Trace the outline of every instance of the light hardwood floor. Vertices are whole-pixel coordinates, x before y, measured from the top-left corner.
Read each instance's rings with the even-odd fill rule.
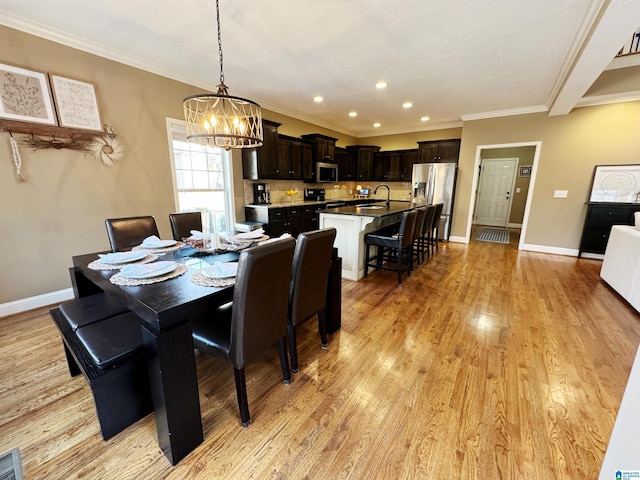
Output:
[[[27,479],[303,479],[596,479],[640,338],[640,316],[599,280],[600,261],[517,251],[515,242],[507,245],[479,242],[441,245],[438,253],[398,287],[394,272],[373,272],[367,280],[343,282],[343,329],[331,336],[328,350],[322,350],[313,320],[299,330],[301,372],[289,387],[283,386],[275,349],[247,367],[248,392],[253,425],[245,431],[240,425],[231,367],[219,360],[200,355],[197,360],[205,442],[174,468],[158,450],[153,414],[106,442],[101,439],[88,386],[82,377],[70,378],[58,334],[44,309],[0,319],[0,453],[19,446]]]

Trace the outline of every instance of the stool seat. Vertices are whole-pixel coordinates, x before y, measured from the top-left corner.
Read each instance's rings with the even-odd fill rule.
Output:
[[[59,309],[65,319],[74,331],[81,327],[106,319],[110,317],[128,312],[128,310],[124,302],[116,296],[103,293],[99,293],[90,296],[78,298],[59,305]]]
[[[143,348],[143,342],[141,330],[142,319],[133,313],[129,312],[106,319],[77,329],[75,334],[84,346],[94,362],[99,368],[104,369],[132,355]]]

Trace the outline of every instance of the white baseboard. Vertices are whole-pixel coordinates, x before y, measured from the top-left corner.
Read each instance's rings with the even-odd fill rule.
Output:
[[[448,241],[458,243],[469,243],[468,239],[466,237],[456,236],[450,236],[448,240]]]
[[[506,227],[509,228],[522,228],[522,224],[520,223],[507,223]]]
[[[73,288],[69,288],[67,289],[61,290],[14,301],[2,304],[0,304],[0,318],[6,316],[42,307],[59,303],[74,298]]]
[[[589,253],[582,253],[581,258],[595,259],[602,260],[604,259],[604,255],[603,254]]]
[[[577,257],[579,250],[566,248],[552,247],[543,245],[525,244],[521,244],[520,250],[537,252],[569,256],[573,256]]]

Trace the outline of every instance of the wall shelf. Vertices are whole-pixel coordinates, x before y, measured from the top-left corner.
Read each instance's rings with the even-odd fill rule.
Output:
[[[105,136],[115,137],[114,134],[104,131],[96,131],[48,125],[0,119],[0,131],[13,133],[56,138],[78,140],[90,140],[96,137]]]

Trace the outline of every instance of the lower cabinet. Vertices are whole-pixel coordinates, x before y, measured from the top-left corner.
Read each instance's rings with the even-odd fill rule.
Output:
[[[612,225],[634,225],[634,212],[640,211],[640,204],[600,203],[588,203],[588,207],[581,239],[578,257],[585,253],[604,254],[606,249]]]
[[[310,206],[271,207],[265,206],[245,206],[245,216],[247,221],[254,221],[262,223],[266,234],[272,237],[278,237],[285,233],[288,233],[295,237],[301,232],[315,230],[318,228],[318,205]]]

